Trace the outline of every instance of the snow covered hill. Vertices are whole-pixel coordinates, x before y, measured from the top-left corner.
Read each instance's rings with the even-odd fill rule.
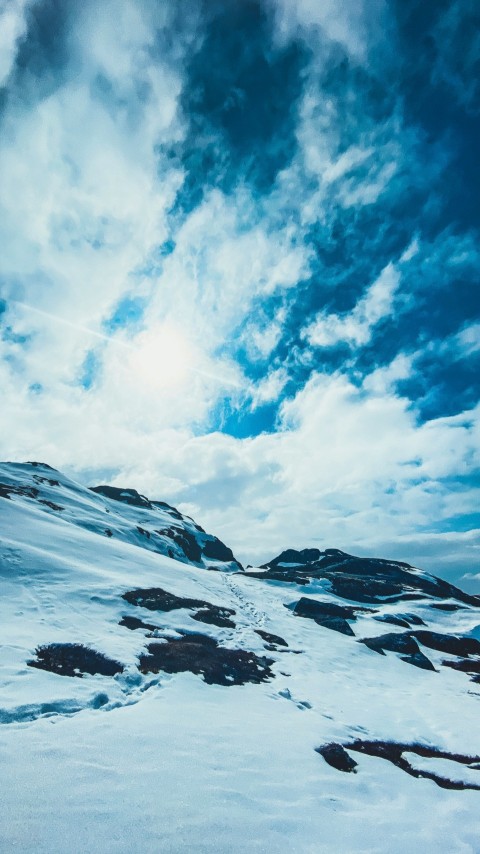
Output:
[[[405,564],[386,560],[357,558],[335,549],[286,551],[261,568],[244,571],[227,546],[169,505],[148,499],[133,490],[101,486],[88,490],[41,463],[0,465],[0,752],[1,852],[254,852],[480,852],[480,599]]]

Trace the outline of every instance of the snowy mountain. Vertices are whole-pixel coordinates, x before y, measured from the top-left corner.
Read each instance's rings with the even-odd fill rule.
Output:
[[[0,464],[0,616],[1,650],[0,748],[2,760],[0,850],[32,852],[322,852],[479,852],[480,730],[480,599],[404,563],[355,557],[336,549],[287,550],[261,567],[244,570],[225,544],[168,504],[148,499],[133,490],[102,486],[87,489],[44,464]]]

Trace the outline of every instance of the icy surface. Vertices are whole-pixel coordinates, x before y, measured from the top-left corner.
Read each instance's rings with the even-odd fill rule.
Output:
[[[323,580],[311,580],[307,587],[285,580],[248,577],[231,562],[202,557],[192,564],[169,543],[169,537],[152,533],[173,524],[188,531],[199,545],[216,541],[185,517],[176,518],[165,505],[128,504],[84,489],[43,466],[2,466],[0,482],[22,488],[0,498],[0,752],[2,771],[0,778],[0,851],[69,854],[75,852],[287,852],[433,852],[476,854],[480,849],[480,792],[440,789],[432,780],[412,777],[382,758],[355,753],[356,773],[344,773],[329,765],[315,749],[327,743],[350,744],[356,739],[429,745],[451,754],[480,756],[480,688],[469,675],[442,665],[449,654],[418,644],[436,671],[414,667],[393,650],[380,654],[357,641],[407,630],[375,619],[383,615],[417,615],[430,631],[462,637],[479,637],[480,609],[471,604],[454,611],[439,610],[428,595],[408,602],[360,603],[335,596]],[[257,684],[207,684],[200,673],[140,673],[138,663],[150,643],[200,634],[216,639],[217,645],[271,659],[272,678]],[[38,647],[51,644],[81,644],[123,664],[124,671],[113,676],[88,675],[72,678],[29,666]],[[229,610],[234,628],[199,622],[192,607],[153,611],[123,599],[126,592],[153,588]],[[295,604],[303,597],[345,608],[352,636],[325,624],[295,615]],[[431,759],[407,754],[412,766],[468,783],[480,782],[480,769],[444,759]],[[127,616],[146,625],[132,630],[120,623]],[[178,559],[166,556],[170,547]]]

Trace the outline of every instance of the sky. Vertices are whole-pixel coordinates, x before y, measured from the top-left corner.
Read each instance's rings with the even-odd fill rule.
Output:
[[[107,481],[174,504],[227,542],[242,561],[259,564],[287,547],[336,547],[352,553],[404,559],[475,590],[480,587],[480,288],[480,168],[480,6],[473,0],[130,0],[0,0],[0,457],[9,460],[42,460],[90,486]]]

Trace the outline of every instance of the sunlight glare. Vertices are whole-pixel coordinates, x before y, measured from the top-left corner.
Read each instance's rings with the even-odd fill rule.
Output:
[[[177,387],[183,383],[192,368],[193,354],[191,346],[181,331],[171,326],[164,325],[142,333],[135,340],[133,351],[129,359],[131,369],[135,376],[136,380],[153,389]]]

